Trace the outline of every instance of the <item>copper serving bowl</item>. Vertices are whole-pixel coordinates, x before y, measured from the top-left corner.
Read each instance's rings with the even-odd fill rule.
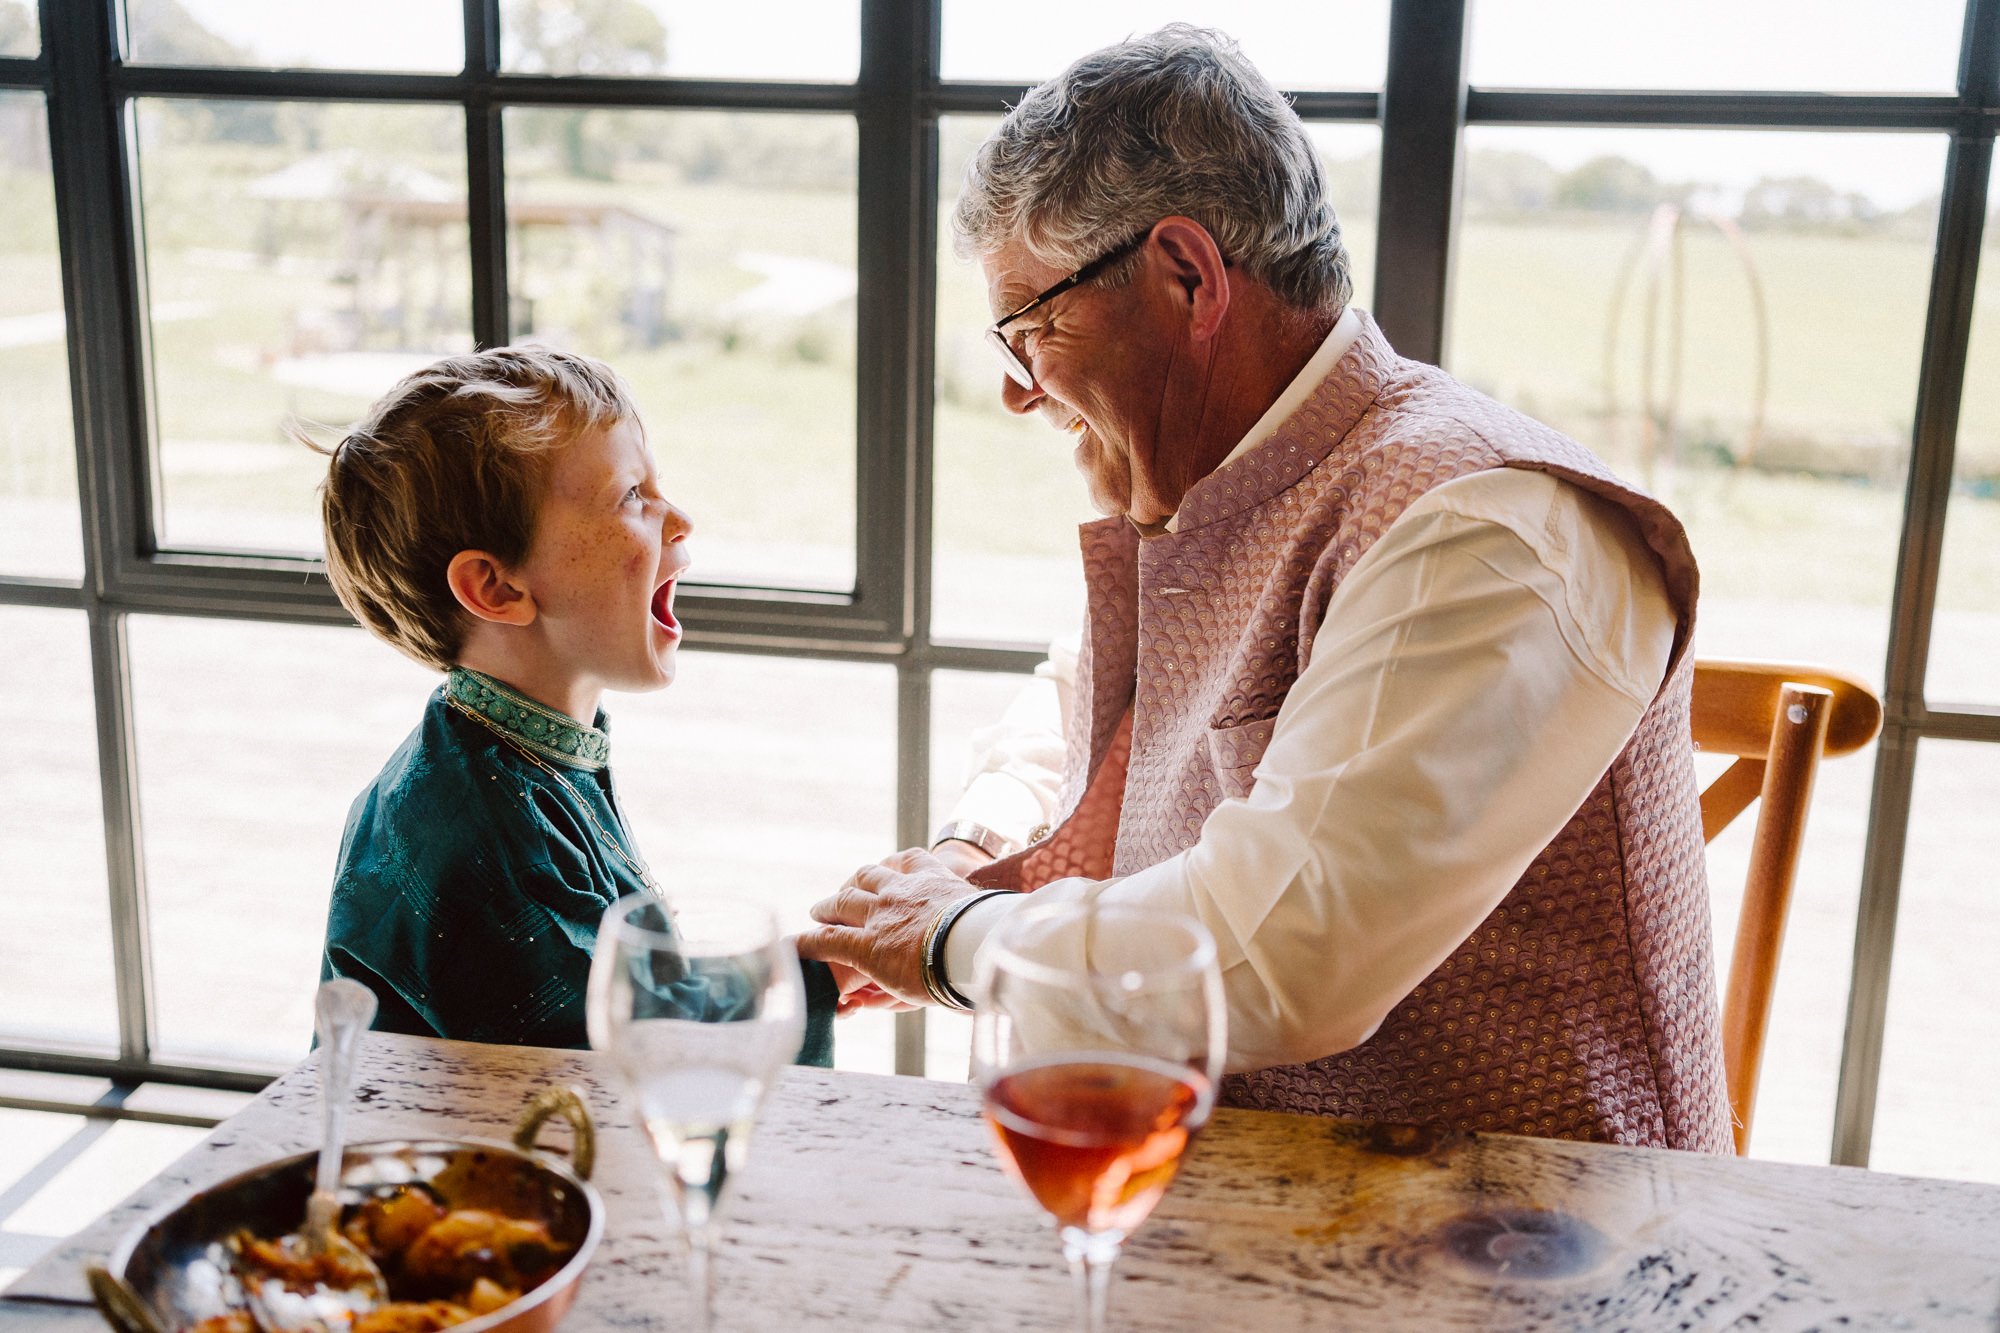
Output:
[[[594,1158],[594,1129],[583,1100],[573,1089],[551,1087],[528,1103],[510,1144],[478,1139],[398,1140],[350,1144],[344,1151],[339,1197],[346,1207],[396,1185],[422,1184],[451,1208],[478,1208],[543,1223],[555,1239],[574,1252],[557,1271],[504,1307],[453,1327],[461,1333],[525,1333],[553,1328],[568,1309],[603,1230],[603,1202],[587,1181]],[[300,1228],[312,1189],[317,1153],[304,1153],[260,1166],[198,1192],[155,1214],[126,1234],[103,1268],[90,1268],[87,1278],[100,1311],[118,1333],[178,1333],[205,1318],[245,1308],[228,1239],[243,1229],[258,1237],[277,1237]],[[535,1150],[533,1143],[545,1122],[556,1115],[571,1122],[575,1144],[571,1163]]]

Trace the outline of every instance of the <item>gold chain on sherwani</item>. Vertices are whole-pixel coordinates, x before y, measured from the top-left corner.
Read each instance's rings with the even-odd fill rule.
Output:
[[[593,772],[608,765],[608,739],[601,730],[584,726],[523,696],[490,677],[465,667],[452,667],[446,687],[446,703],[455,710],[481,724],[558,783],[582,811],[603,845],[634,873],[649,891],[663,900],[665,896],[643,863],[627,854],[620,842],[605,829],[590,807],[567,779],[536,752],[540,750]]]

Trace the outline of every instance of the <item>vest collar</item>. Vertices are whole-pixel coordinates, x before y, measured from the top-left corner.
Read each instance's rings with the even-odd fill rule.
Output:
[[[1328,375],[1309,392],[1300,406],[1275,426],[1262,442],[1233,456],[1188,491],[1175,515],[1174,534],[1181,534],[1234,515],[1283,493],[1336,451],[1385,389],[1397,356],[1367,312],[1355,311],[1362,326]]]

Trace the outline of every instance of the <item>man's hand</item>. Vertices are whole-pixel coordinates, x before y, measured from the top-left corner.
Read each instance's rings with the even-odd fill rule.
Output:
[[[811,915],[823,925],[798,936],[800,955],[858,970],[895,1000],[915,1006],[930,1002],[922,977],[922,947],[925,935],[939,912],[953,901],[979,891],[925,850],[911,849],[888,856],[879,864],[862,868],[834,895],[814,905]]]
[[[983,848],[962,839],[952,838],[941,842],[931,849],[931,855],[951,873],[966,879],[980,867],[991,863],[995,858]]]

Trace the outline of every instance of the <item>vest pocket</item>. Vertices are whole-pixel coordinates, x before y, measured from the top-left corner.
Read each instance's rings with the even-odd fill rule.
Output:
[[[1223,725],[1210,725],[1207,735],[1210,760],[1216,775],[1217,788],[1221,799],[1239,799],[1247,797],[1254,784],[1254,770],[1270,743],[1275,717],[1267,717]]]

